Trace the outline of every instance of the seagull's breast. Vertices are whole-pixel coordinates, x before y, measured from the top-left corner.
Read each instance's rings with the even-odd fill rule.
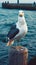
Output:
[[[18,39],[26,35],[27,33],[27,25],[22,25],[20,28],[19,25],[17,25],[18,30],[19,28],[19,33],[14,37]]]
[[[28,28],[26,23],[24,26],[24,30],[25,34],[27,34]]]
[[[19,19],[17,23],[16,22],[16,26],[19,30],[19,33],[15,36],[16,40],[18,38],[21,38],[26,35],[28,30],[27,25],[27,24],[24,17],[20,18],[19,16]]]

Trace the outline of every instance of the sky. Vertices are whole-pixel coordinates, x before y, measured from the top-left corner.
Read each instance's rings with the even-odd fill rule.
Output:
[[[19,0],[20,3],[33,3],[35,1],[36,3],[36,0]],[[15,3],[18,1],[16,0],[0,0],[0,2],[4,2],[7,1],[5,2],[10,1],[8,2],[12,3],[10,2]]]

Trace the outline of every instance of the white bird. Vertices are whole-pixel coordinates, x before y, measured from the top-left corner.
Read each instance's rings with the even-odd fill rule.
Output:
[[[24,13],[21,9],[19,12],[18,18],[18,22],[16,24],[12,24],[12,26],[7,36],[9,40],[7,44],[8,47],[10,45],[13,44],[14,40],[17,40],[21,38],[27,34],[28,29],[27,24],[25,18]]]

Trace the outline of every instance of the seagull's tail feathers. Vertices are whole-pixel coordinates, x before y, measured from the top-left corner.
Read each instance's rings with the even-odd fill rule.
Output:
[[[8,40],[7,46],[9,46],[14,43],[14,40],[10,40],[9,42]]]

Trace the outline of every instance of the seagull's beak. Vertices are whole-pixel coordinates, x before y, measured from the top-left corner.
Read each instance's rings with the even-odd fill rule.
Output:
[[[24,15],[21,13],[18,15],[21,17]]]
[[[22,17],[23,15],[23,13],[20,13],[19,16]]]

